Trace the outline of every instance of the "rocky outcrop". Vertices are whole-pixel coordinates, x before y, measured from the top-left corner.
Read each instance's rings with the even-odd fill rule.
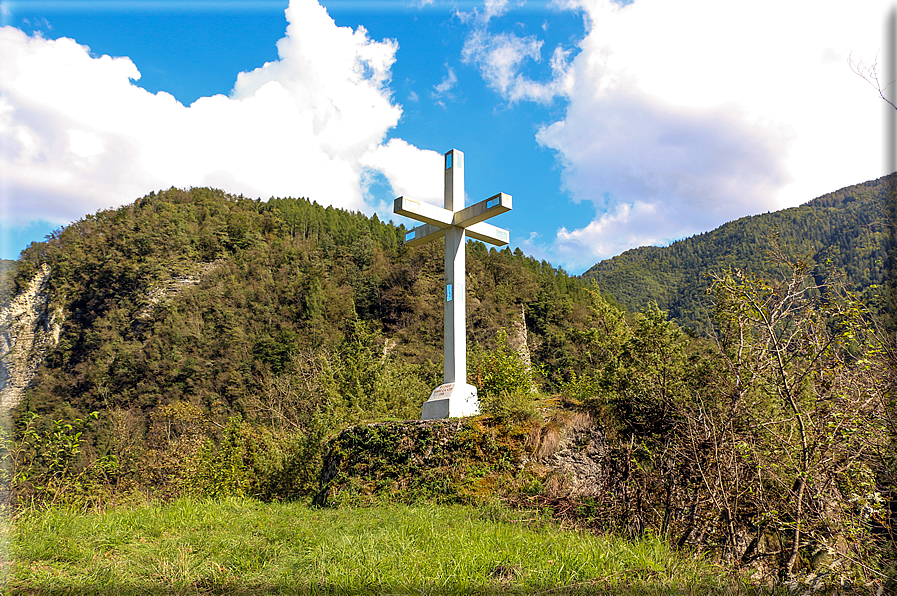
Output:
[[[41,269],[30,282],[25,290],[16,296],[0,310],[0,412],[5,412],[18,405],[26,389],[30,386],[47,351],[56,346],[59,340],[63,319],[62,308],[52,306],[48,286],[51,274],[50,268],[43,264]]]
[[[146,300],[143,306],[135,315],[134,328],[139,330],[152,320],[155,307],[174,298],[186,288],[199,284],[206,275],[221,265],[223,260],[198,263],[194,271],[184,273],[169,278],[160,285],[150,288],[146,294]]]
[[[699,512],[696,507],[697,485],[702,479],[687,477],[676,461],[661,461],[658,468],[641,454],[633,451],[632,441],[614,444],[594,417],[583,411],[557,411],[550,418],[514,423],[485,416],[444,420],[400,421],[350,427],[328,442],[314,504],[338,506],[388,502],[483,503],[496,498],[518,507],[550,512],[561,521],[605,531],[609,529],[639,535],[647,529],[669,537],[675,544],[699,548],[723,562],[751,565],[759,578],[781,568],[791,535],[744,516],[729,520],[722,511]],[[807,542],[804,569],[817,571],[836,568],[845,561],[828,564],[825,558],[848,553],[843,536],[833,534],[827,542]]]
[[[521,303],[519,306],[519,314],[512,323],[508,341],[508,346],[518,354],[522,362],[527,369],[531,369],[531,356],[528,344],[528,335],[526,323],[524,307]]]
[[[337,502],[352,502],[372,497],[414,501],[422,498],[465,502],[500,495],[505,487],[516,485],[522,478],[534,476],[558,478],[560,491],[566,496],[592,496],[610,491],[617,480],[617,467],[609,464],[611,457],[602,431],[587,414],[575,414],[559,423],[542,424],[531,421],[515,425],[487,417],[381,423],[351,427],[332,439],[321,471],[319,492],[314,502],[320,506],[335,498]]]
[[[608,492],[614,479],[613,467],[608,464],[612,461],[603,431],[587,415],[573,418],[573,423],[566,427],[553,444],[546,444],[546,437],[542,439],[540,463],[553,472],[564,478],[567,495],[584,496],[595,496]]]

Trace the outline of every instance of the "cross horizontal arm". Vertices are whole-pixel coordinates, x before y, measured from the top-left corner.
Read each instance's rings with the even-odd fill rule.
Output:
[[[401,215],[435,226],[442,228],[450,227],[453,223],[453,213],[446,209],[427,203],[416,201],[402,197],[397,197],[394,202],[394,213]]]
[[[509,244],[509,231],[492,225],[485,222],[479,222],[470,226],[465,229],[466,235],[471,238],[499,246],[504,246]]]
[[[428,224],[424,224],[406,232],[403,245],[411,247],[418,246],[441,237],[445,235],[446,229]]]
[[[500,193],[454,213],[453,224],[466,228],[484,220],[508,211],[512,210],[512,197],[504,193]]]

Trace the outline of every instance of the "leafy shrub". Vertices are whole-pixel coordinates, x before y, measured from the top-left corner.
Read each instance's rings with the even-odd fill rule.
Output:
[[[472,370],[471,381],[477,387],[481,413],[499,418],[520,421],[529,420],[537,417],[535,384],[531,368],[525,365],[518,353],[509,346],[506,331],[499,332],[498,344],[495,349],[486,351],[475,349],[471,352]]]
[[[232,418],[219,441],[207,440],[197,455],[184,482],[184,491],[188,496],[219,498],[245,496],[249,488],[251,479],[245,460],[246,445],[239,418]]]
[[[62,420],[47,420],[31,412],[17,441],[6,428],[0,429],[0,456],[3,464],[0,468],[0,488],[3,503],[10,505],[28,505],[35,507],[66,504],[79,506],[102,500],[108,489],[108,474],[117,470],[117,462],[114,456],[99,458],[87,463],[82,450],[82,436],[89,421],[97,419],[98,413],[94,412],[86,419],[77,418],[70,422]]]

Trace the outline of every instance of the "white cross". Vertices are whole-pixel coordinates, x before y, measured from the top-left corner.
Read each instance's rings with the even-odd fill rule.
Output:
[[[407,232],[404,243],[408,246],[416,246],[445,236],[444,353],[444,383],[432,392],[430,398],[423,406],[422,419],[431,419],[473,415],[480,413],[476,388],[466,383],[466,331],[465,236],[503,247],[509,243],[509,231],[488,224],[484,220],[512,209],[511,195],[500,193],[464,209],[464,165],[462,152],[452,148],[445,156],[444,193],[444,208],[400,197],[394,201],[394,212],[424,223]]]

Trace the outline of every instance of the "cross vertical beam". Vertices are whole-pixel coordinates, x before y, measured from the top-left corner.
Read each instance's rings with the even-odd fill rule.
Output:
[[[445,287],[444,318],[444,383],[466,383],[466,325],[465,242],[466,236],[464,228],[452,225],[445,233]],[[445,154],[444,208],[448,211],[455,212],[464,208],[464,172],[463,153],[454,149]]]

